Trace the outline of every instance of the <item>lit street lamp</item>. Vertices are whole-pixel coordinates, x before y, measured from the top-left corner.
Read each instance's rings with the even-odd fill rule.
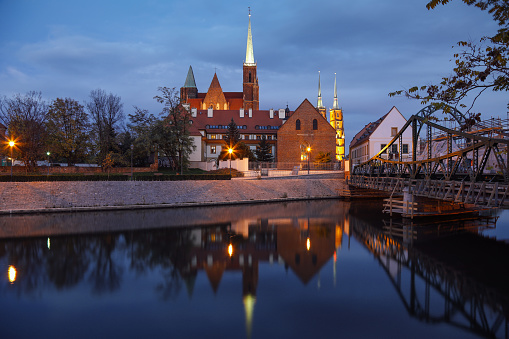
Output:
[[[308,145],[307,149],[307,153],[308,167],[308,176],[310,173],[310,153],[311,149]]]
[[[13,174],[13,147],[15,146],[15,142],[11,140],[8,144],[9,144],[11,151],[10,150],[11,160],[11,180],[12,182]]]
[[[229,147],[228,152],[230,156],[230,177],[231,175],[231,161],[233,150],[234,149],[230,148]]]
[[[47,174],[49,177],[50,167],[50,157],[49,159],[50,155],[50,153],[48,150],[47,153],[46,152],[48,159],[48,167]]]

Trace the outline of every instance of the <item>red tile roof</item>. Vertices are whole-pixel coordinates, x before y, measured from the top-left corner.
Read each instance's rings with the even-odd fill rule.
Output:
[[[252,116],[250,119],[248,110],[244,110],[244,117],[241,118],[239,110],[213,110],[213,116],[209,118],[207,115],[207,110],[198,110],[196,117],[191,118],[193,127],[199,130],[204,130],[208,133],[215,134],[213,133],[220,134],[225,133],[226,129],[232,118],[237,125],[241,134],[266,134],[271,133],[276,134],[284,119],[280,119],[278,110],[274,110],[274,117],[270,119],[270,112],[267,110],[258,110],[252,111]]]

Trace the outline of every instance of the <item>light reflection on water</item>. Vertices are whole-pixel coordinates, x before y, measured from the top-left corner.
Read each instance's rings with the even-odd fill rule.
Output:
[[[226,207],[4,217],[0,219],[0,271],[0,318],[8,338],[57,337],[88,338],[92,337],[253,338],[297,338],[320,337],[376,338],[416,338],[445,337],[452,338],[507,337],[509,285],[509,245],[503,241],[509,224],[504,221],[507,213],[502,213],[496,227],[488,223],[478,226],[469,221],[450,221],[431,226],[401,224],[382,215],[380,202],[345,202],[330,200]],[[10,267],[16,269],[15,281],[7,273]]]

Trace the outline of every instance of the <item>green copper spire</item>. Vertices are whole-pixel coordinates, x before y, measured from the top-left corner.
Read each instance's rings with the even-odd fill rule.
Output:
[[[336,73],[335,72],[334,90],[334,96],[333,109],[339,109],[337,93],[336,75]]]
[[[189,69],[184,86],[182,87],[191,88],[196,88],[196,85],[193,71],[191,66],[190,65]]]
[[[319,70],[319,75],[318,92],[318,97],[317,108],[322,108],[324,107],[322,101],[321,89],[320,76],[320,72]]]
[[[249,16],[248,35],[247,39],[246,58],[244,64],[244,65],[249,66],[255,66],[256,64],[254,58],[253,45],[252,41],[251,24],[250,17],[251,19],[250,9],[249,7]]]

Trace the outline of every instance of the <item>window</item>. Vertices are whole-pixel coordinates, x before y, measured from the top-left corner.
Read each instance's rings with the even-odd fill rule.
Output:
[[[408,154],[408,144],[403,144],[402,147],[402,154]]]
[[[381,144],[380,150],[381,150],[386,147],[386,144]],[[387,151],[386,149],[383,153],[385,153],[383,154],[387,153]]]
[[[397,135],[398,133],[398,128],[396,127],[391,127],[391,137],[393,137]]]
[[[297,119],[296,122],[296,130],[300,130],[301,128],[301,123],[299,119]]]
[[[313,119],[313,130],[317,130],[318,128],[318,124],[317,119]]]
[[[216,146],[210,146],[210,153],[212,154],[216,154]]]
[[[249,78],[248,82],[251,83],[252,82],[252,78],[251,71],[249,71]]]
[[[398,145],[396,144],[392,144],[391,147],[391,153],[398,153]]]

